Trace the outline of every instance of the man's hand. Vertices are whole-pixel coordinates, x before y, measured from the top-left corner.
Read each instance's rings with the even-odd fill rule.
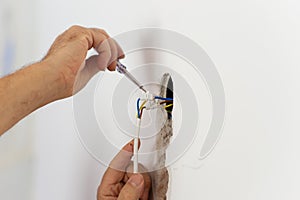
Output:
[[[120,47],[114,40],[110,38],[106,32],[100,29],[90,28],[86,28],[78,26],[73,26],[58,37],[54,42],[44,59],[40,62],[33,64],[18,71],[10,75],[0,79],[0,135],[10,128],[20,120],[38,108],[56,100],[71,96],[84,87],[89,80],[99,71],[107,69],[114,70],[116,66],[116,59],[124,57]],[[98,54],[86,59],[87,51],[94,47]]]
[[[97,200],[137,200],[139,199],[144,200],[148,200],[151,187],[151,181],[150,176],[146,173],[140,174],[136,174],[130,173],[130,163],[133,152],[133,141],[123,147],[123,148],[116,156],[111,163],[109,168],[107,170],[104,175],[101,183],[98,189]]]
[[[50,49],[42,62],[46,63],[54,70],[59,73],[63,81],[62,94],[62,98],[67,97],[72,95],[85,86],[89,79],[99,71],[107,68],[110,70],[115,70],[116,64],[116,60],[124,57],[123,52],[119,45],[103,30],[94,28],[86,28],[78,26],[73,26],[56,38]],[[85,60],[87,53],[92,47],[97,51],[98,55],[94,55]]]

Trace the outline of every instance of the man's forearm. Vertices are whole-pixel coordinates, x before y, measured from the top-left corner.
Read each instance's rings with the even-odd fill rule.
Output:
[[[50,102],[60,98],[59,92],[62,91],[62,86],[60,74],[54,70],[51,70],[51,66],[46,63],[40,62],[42,63],[37,63],[20,70],[4,78],[0,79],[0,135],[1,135],[24,117],[32,112],[38,108]]]
[[[106,70],[104,69],[114,70],[116,66],[116,60],[123,57],[123,52],[119,46],[114,40],[110,39],[109,35],[104,30],[93,28],[86,28],[78,26],[72,26],[55,39],[43,61],[32,65],[4,78],[0,79],[0,135],[10,128],[24,117],[40,107],[55,100],[65,98],[75,94],[78,90],[82,89],[93,76],[100,70]],[[94,47],[99,54],[91,56],[86,60],[87,51]]]

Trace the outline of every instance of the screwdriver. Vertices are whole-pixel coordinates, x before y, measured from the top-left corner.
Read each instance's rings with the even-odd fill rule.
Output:
[[[148,92],[144,89],[144,88],[131,73],[127,71],[125,64],[124,66],[118,59],[116,66],[117,71],[122,74],[123,74],[136,85],[143,91],[146,93]]]

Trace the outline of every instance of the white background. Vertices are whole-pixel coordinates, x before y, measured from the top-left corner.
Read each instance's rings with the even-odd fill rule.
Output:
[[[226,199],[230,200],[249,199],[270,199],[277,200],[288,199],[295,200],[300,198],[299,186],[300,182],[300,163],[298,155],[300,151],[299,121],[300,83],[299,79],[300,25],[300,2],[295,0],[233,0],[191,1],[170,0],[160,1],[156,0],[148,1],[133,0],[129,1],[97,1],[93,0],[79,1],[40,0],[32,1],[27,0],[26,7],[22,7],[20,1],[15,1],[13,8],[17,16],[15,24],[19,31],[27,32],[33,29],[32,34],[14,36],[20,41],[35,39],[30,45],[19,42],[19,49],[27,49],[33,54],[17,58],[16,66],[21,66],[34,60],[39,60],[45,53],[57,35],[70,26],[74,24],[104,28],[112,36],[128,30],[145,27],[159,27],[173,30],[188,36],[204,48],[216,65],[224,84],[226,96],[226,120],[222,137],[213,153],[199,169],[180,167],[173,171],[171,199],[205,199],[209,200]],[[16,128],[9,134],[4,135],[0,140],[1,151],[0,166],[0,199],[53,199],[57,200],[70,199],[95,199],[97,186],[105,169],[89,155],[81,145],[74,128],[71,99],[66,99],[49,105],[37,111],[28,119],[21,122],[19,126],[24,128]],[[28,150],[29,154],[18,157],[13,152],[24,152]],[[28,11],[27,15],[20,15],[24,9]],[[19,147],[24,143],[29,144],[23,149]],[[23,28],[20,24],[28,24]],[[19,53],[25,55],[24,50]]]

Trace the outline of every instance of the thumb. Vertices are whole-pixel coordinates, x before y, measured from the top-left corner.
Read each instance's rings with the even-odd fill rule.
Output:
[[[129,179],[125,185],[122,189],[119,195],[118,200],[138,200],[141,196],[143,194],[144,186],[144,180],[142,175],[140,174],[133,174]]]

